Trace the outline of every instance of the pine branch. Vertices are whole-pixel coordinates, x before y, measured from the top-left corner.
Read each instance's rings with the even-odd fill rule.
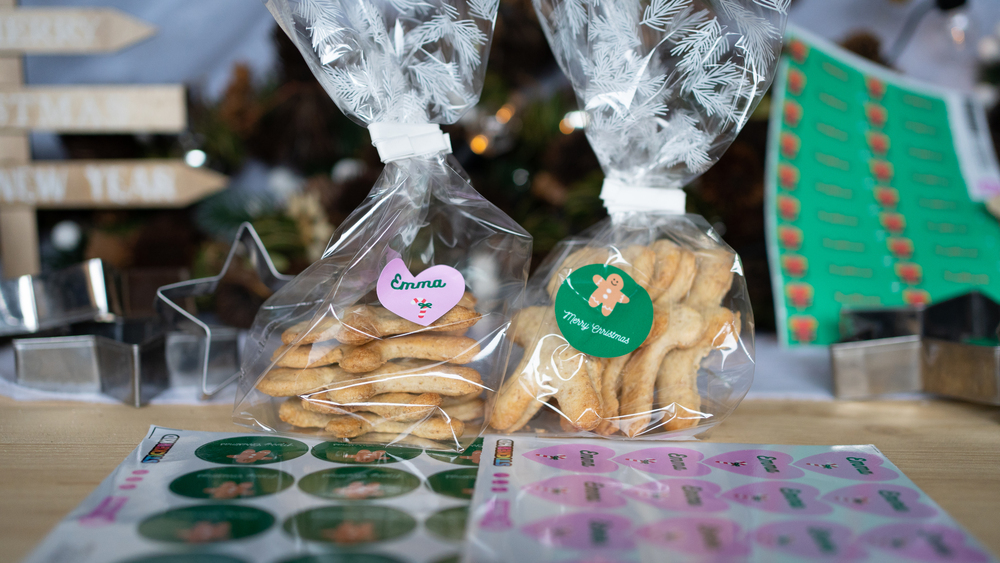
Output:
[[[469,7],[469,11],[472,15],[491,22],[495,20],[498,8],[499,0],[468,0]]]
[[[691,4],[691,0],[654,0],[645,9],[643,13],[643,18],[640,22],[640,25],[644,25],[661,32],[666,31],[669,27],[674,17]]]

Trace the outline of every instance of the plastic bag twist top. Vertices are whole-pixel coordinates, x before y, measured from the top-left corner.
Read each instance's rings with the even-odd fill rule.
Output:
[[[499,0],[265,0],[266,5],[282,28],[293,41],[324,88],[345,114],[362,125],[384,122],[453,124],[479,100]]]
[[[574,87],[580,105],[588,114],[587,136],[608,179],[624,187],[658,187],[681,188],[716,162],[751,115],[771,81],[779,52],[788,0],[533,0],[540,22],[559,63]]]

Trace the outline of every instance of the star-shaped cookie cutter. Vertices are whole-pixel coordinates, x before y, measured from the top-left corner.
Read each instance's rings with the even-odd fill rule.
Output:
[[[212,328],[178,304],[183,298],[204,296],[214,293],[227,272],[234,258],[242,247],[246,249],[246,256],[263,284],[273,291],[277,291],[295,277],[281,274],[277,271],[267,251],[258,235],[250,223],[244,222],[240,226],[221,271],[216,276],[180,282],[160,287],[157,291],[156,309],[167,327],[179,326],[186,321],[201,331],[204,335],[206,343],[202,365],[202,392],[204,397],[211,397],[235,380],[240,374],[239,370],[220,383],[210,388],[208,378],[210,351],[211,353]]]

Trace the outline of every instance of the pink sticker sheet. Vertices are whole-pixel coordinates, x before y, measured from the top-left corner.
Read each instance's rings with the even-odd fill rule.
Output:
[[[486,436],[468,524],[463,563],[604,562],[644,562],[841,561],[1000,562],[917,487],[874,446],[796,446],[665,442],[651,447],[650,442],[556,439],[527,436]]]

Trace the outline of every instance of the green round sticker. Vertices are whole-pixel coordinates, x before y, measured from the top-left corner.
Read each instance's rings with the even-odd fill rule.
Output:
[[[203,460],[215,463],[237,465],[261,465],[281,462],[297,458],[306,453],[309,449],[304,443],[290,439],[277,437],[243,436],[214,441],[203,445],[196,450],[195,455]]]
[[[369,467],[342,467],[325,470],[310,474],[299,480],[299,488],[310,494],[329,499],[346,500],[367,500],[396,497],[407,493],[419,487],[420,479],[414,475],[397,469],[367,466]]]
[[[458,541],[463,540],[465,533],[466,524],[468,517],[468,506],[460,506],[437,512],[427,519],[425,525],[430,532],[447,540]]]
[[[182,554],[169,554],[155,555],[131,559],[124,563],[245,563],[244,560],[224,555],[212,554],[184,553]]]
[[[284,560],[280,563],[402,563],[400,560],[382,555],[366,553],[328,553],[315,555],[298,556],[291,559]]]
[[[233,540],[256,535],[268,529],[276,521],[270,513],[253,507],[230,504],[208,504],[170,510],[146,519],[138,527],[139,534],[149,539],[170,542],[198,544]]]
[[[397,447],[338,442],[324,442],[313,447],[312,454],[316,458],[332,462],[351,464],[382,464],[395,463],[399,461],[412,459],[420,455],[422,450],[418,449]]]
[[[652,328],[653,318],[653,306],[648,293],[624,271],[616,267],[600,264],[593,264],[576,269],[561,285],[555,298],[555,310],[558,327],[571,346],[589,355],[605,358],[616,357],[631,353],[643,343]]]
[[[458,465],[473,466],[478,466],[483,448],[483,439],[479,438],[471,444],[461,453],[438,451],[427,451],[428,456],[441,461]]]
[[[417,523],[415,519],[406,513],[390,507],[373,505],[335,505],[308,510],[292,516],[286,520],[283,526],[286,532],[293,536],[315,541],[327,542],[347,547],[372,543],[394,539],[409,533],[416,527]]]
[[[474,491],[477,469],[473,468],[467,468],[441,472],[431,476],[427,481],[432,490],[443,495],[461,499],[471,499]]]
[[[290,474],[273,469],[250,467],[217,467],[189,473],[175,479],[170,485],[169,489],[177,495],[200,499],[227,500],[264,496],[279,492],[289,487],[294,483],[294,479]]]

